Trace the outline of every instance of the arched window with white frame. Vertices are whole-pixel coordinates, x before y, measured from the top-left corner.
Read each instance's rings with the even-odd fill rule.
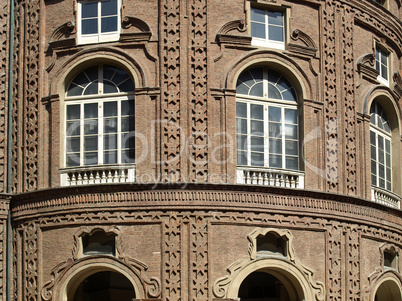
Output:
[[[236,93],[236,116],[238,183],[269,185],[273,186],[302,187],[303,183],[300,172],[300,126],[297,93],[288,79],[282,74],[272,69],[264,67],[256,67],[244,71],[237,80]]]
[[[134,91],[134,81],[127,72],[116,66],[105,64],[100,64],[88,68],[80,72],[67,84],[64,109],[65,127],[64,144],[65,148],[64,157],[64,167],[70,171],[66,179],[62,174],[62,185],[84,184],[110,182],[132,181],[133,175],[128,175],[132,169],[120,167],[135,164]],[[85,172],[77,172],[77,168]]]
[[[392,135],[389,120],[382,107],[378,102],[374,102],[371,107],[370,114],[370,136],[371,158],[371,185],[392,191],[392,150]]]

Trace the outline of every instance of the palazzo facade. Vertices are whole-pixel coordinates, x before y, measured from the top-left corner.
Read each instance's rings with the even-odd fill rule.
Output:
[[[0,301],[163,301],[345,301],[402,301],[402,232],[401,207],[402,185],[402,1],[397,0],[5,0],[0,8]]]

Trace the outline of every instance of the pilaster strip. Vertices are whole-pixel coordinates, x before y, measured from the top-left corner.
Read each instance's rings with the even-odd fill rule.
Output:
[[[182,137],[180,113],[181,82],[180,71],[180,0],[164,0],[161,6],[162,25],[161,34],[162,52],[161,67],[162,79],[161,125],[162,129],[161,138],[162,141],[161,146],[161,173],[162,181],[167,182],[172,182],[181,181],[180,163],[181,149],[183,146],[181,142]]]
[[[207,0],[192,0],[191,7],[191,37],[190,41],[191,45],[190,59],[191,65],[191,87],[190,87],[192,111],[191,112],[191,145],[190,149],[191,153],[190,157],[191,165],[190,180],[194,182],[208,182],[208,141],[207,128],[208,124],[207,111]]]

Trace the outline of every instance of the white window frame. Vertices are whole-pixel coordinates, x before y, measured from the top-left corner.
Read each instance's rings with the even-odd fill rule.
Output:
[[[286,11],[278,9],[272,9],[271,7],[265,8],[256,7],[250,6],[250,34],[252,35],[251,29],[253,22],[258,23],[261,22],[256,22],[251,19],[252,10],[257,10],[264,11],[265,19],[264,26],[265,24],[265,31],[266,35],[265,38],[259,38],[252,36],[252,45],[265,47],[283,50],[285,49],[286,35],[287,20],[286,19]],[[277,12],[282,13],[282,23],[283,23],[282,27],[283,41],[278,41],[269,39],[269,29],[268,12]]]
[[[375,144],[372,144],[372,141],[370,141],[371,164],[375,164],[376,168],[376,172],[373,172],[373,168],[371,168],[371,182],[372,186],[378,187],[385,190],[392,191],[393,187],[392,174],[392,133],[389,133],[377,126],[377,121],[378,115],[376,111],[374,114],[376,119],[374,124],[370,121],[370,140],[372,134],[375,135]],[[380,154],[381,150],[379,149],[378,142],[379,137],[384,140],[384,153],[382,157]],[[380,161],[383,160],[384,164],[384,177],[380,177],[379,173]],[[387,161],[386,142],[388,142],[390,146],[389,149],[389,158]],[[381,179],[383,179],[385,183],[385,186],[379,184]],[[373,149],[375,152],[375,161],[373,158]],[[390,175],[387,174],[387,169],[391,170],[390,171]],[[387,182],[390,182],[390,187],[386,187],[388,186]],[[375,180],[376,183],[373,183],[373,176]],[[378,105],[376,102],[371,105]]]
[[[133,101],[135,107],[134,95],[134,91],[130,93],[123,93],[125,92],[103,94],[104,89],[103,85],[104,81],[103,76],[103,65],[98,65],[98,94],[96,94],[85,96],[71,96],[67,97],[67,90],[66,93],[66,97],[64,103],[64,120],[63,135],[64,149],[63,164],[64,168],[85,168],[91,165],[84,165],[84,112],[83,108],[85,104],[96,103],[98,108],[98,151],[98,162],[94,166],[110,165],[133,164],[135,163],[122,163],[122,154],[121,133],[122,135],[121,126],[121,101]],[[104,133],[103,128],[104,123],[103,106],[107,102],[117,102],[117,115],[118,120],[117,127],[117,163],[104,164],[103,161],[104,148],[103,143],[103,137]],[[67,134],[67,105],[80,105],[80,117],[79,121],[80,131],[80,162],[78,166],[67,166],[67,155],[68,151]],[[135,136],[135,128],[133,132]],[[133,117],[135,120],[135,115]]]
[[[375,52],[376,69],[379,73],[377,80],[381,83],[387,86],[389,86],[390,71],[390,53],[384,49],[384,48],[379,45],[376,45]],[[386,56],[386,66],[381,60],[381,59],[382,55]],[[385,74],[382,71],[382,66],[385,66],[386,70],[386,74],[387,78],[384,77]]]
[[[77,44],[90,44],[107,42],[118,41],[120,37],[121,27],[121,0],[117,0],[117,30],[109,32],[101,33],[101,2],[104,2],[104,0],[84,0],[82,1],[78,1],[77,16]],[[93,34],[82,34],[82,4],[90,2],[96,2],[98,5],[98,10],[97,21],[98,32]]]
[[[301,167],[300,156],[301,152],[300,148],[300,113],[297,99],[294,101],[279,99],[275,99],[266,97],[250,96],[242,94],[236,94],[236,103],[246,103],[248,107],[247,114],[247,148],[247,165],[241,165],[237,162],[237,166],[245,166],[259,168],[279,169],[293,171],[300,171]],[[264,134],[263,132],[264,148],[264,165],[252,165],[251,154],[251,125],[250,106],[253,104],[264,106],[263,115],[263,126]],[[282,158],[282,162],[281,167],[272,167],[269,163],[270,156],[269,147],[269,139],[275,137],[270,137],[268,129],[270,121],[269,118],[269,107],[279,108],[281,111],[281,122],[280,122],[282,130],[280,140],[281,138]],[[288,155],[291,157],[297,157],[298,163],[297,169],[286,169],[286,142],[291,140],[297,143],[297,155]],[[287,109],[296,110],[297,123],[286,123],[285,118],[285,110]],[[268,95],[269,82],[268,81],[268,73],[267,68],[263,68],[263,95]],[[296,129],[297,139],[287,138],[285,125],[296,126]],[[236,112],[236,119],[244,119],[246,118],[238,117]],[[277,122],[271,121],[271,122],[275,123]],[[276,155],[273,152],[272,155]]]

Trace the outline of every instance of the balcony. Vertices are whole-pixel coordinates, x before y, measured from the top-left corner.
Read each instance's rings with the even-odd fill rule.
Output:
[[[94,184],[117,183],[131,183],[135,181],[135,165],[105,165],[101,166],[90,166],[69,168],[65,168],[60,170],[61,176],[61,186],[70,186],[85,185]]]
[[[390,207],[400,209],[401,198],[397,195],[393,193],[392,192],[378,187],[372,186],[371,191],[371,200],[374,202]]]
[[[293,188],[304,188],[304,173],[295,171],[285,170],[265,169],[261,168],[245,167],[237,167],[237,184],[246,184],[266,186],[284,187]]]

